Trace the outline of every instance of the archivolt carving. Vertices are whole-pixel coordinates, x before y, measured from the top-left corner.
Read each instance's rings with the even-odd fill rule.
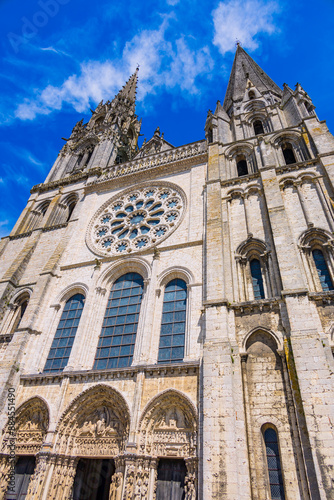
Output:
[[[74,400],[63,416],[58,427],[56,447],[56,452],[68,455],[83,456],[114,456],[121,452],[124,448],[128,433],[130,417],[127,405],[123,398],[117,391],[110,387],[102,385],[98,385],[93,388],[86,391]]]
[[[175,391],[167,391],[161,396],[155,399],[148,407],[144,413],[140,425],[140,452],[154,456],[161,456],[165,457],[172,456],[184,457],[191,456],[196,456],[197,434],[196,412],[191,403],[182,395]]]
[[[17,410],[15,430],[16,434],[15,438],[16,450],[16,454],[35,454],[40,450],[49,425],[49,413],[46,405],[44,401],[37,397],[29,400],[25,403]],[[3,444],[3,449],[6,451],[10,436],[6,428]]]

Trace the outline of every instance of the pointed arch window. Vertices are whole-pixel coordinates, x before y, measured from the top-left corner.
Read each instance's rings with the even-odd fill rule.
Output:
[[[250,262],[250,266],[254,296],[254,300],[264,299],[265,297],[263,279],[260,260],[256,259],[252,259]]]
[[[264,439],[266,450],[267,465],[268,471],[270,491],[272,500],[285,500],[283,481],[281,467],[279,452],[278,440],[276,431],[272,428],[267,428],[264,433]]]
[[[111,289],[98,346],[94,365],[94,369],[105,369],[127,367],[131,365],[133,357],[141,303],[143,294],[144,282],[142,277],[137,273],[132,272],[124,275],[116,280]]]
[[[213,130],[214,129],[210,128],[209,127],[207,136],[208,140],[208,143],[212,143],[213,141]]]
[[[160,363],[183,362],[184,354],[186,319],[187,286],[184,280],[176,278],[169,282],[166,286],[164,295],[163,310],[160,335],[158,362]]]
[[[296,163],[296,160],[292,145],[289,143],[283,143],[282,146],[282,150],[284,157],[285,161],[287,165]]]
[[[59,322],[52,345],[51,346],[47,360],[44,368],[44,372],[49,372],[62,371],[65,367],[67,365],[78,327],[84,305],[85,299],[83,295],[78,293],[69,298],[66,303]]]
[[[263,125],[261,120],[255,120],[253,124],[255,136],[256,135],[264,134],[264,130]]]
[[[324,292],[325,291],[329,291],[334,289],[333,285],[327,265],[323,254],[321,250],[317,249],[313,249],[315,250],[312,250],[312,254],[318,274],[321,286]]]
[[[248,168],[246,159],[244,155],[238,155],[236,159],[238,176],[240,177],[241,176],[248,175]]]

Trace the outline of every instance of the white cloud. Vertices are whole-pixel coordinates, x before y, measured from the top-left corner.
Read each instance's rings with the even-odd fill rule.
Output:
[[[33,119],[39,114],[48,114],[55,110],[60,110],[64,104],[69,104],[78,112],[84,112],[94,103],[113,98],[139,64],[140,68],[139,75],[140,82],[137,99],[142,101],[148,93],[154,93],[160,88],[170,89],[177,86],[191,94],[196,93],[195,81],[197,76],[211,68],[213,63],[207,47],[196,49],[191,49],[183,36],[174,42],[167,39],[168,17],[165,17],[160,27],[155,30],[144,30],[134,36],[132,40],[126,43],[120,60],[92,61],[82,63],[80,67],[80,73],[72,75],[65,80],[60,86],[49,85],[45,88],[37,92],[34,98],[26,98],[16,109],[15,116],[23,120]]]
[[[275,1],[257,0],[231,0],[227,2],[220,2],[218,6],[212,13],[215,31],[213,43],[218,47],[223,56],[226,52],[235,51],[235,45],[237,40],[241,41],[242,46],[251,50],[255,50],[258,46],[258,42],[256,36],[261,33],[272,34],[279,31],[274,22],[274,16],[279,10],[279,6]]]

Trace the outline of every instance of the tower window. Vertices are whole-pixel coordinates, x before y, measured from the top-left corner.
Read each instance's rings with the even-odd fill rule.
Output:
[[[44,372],[51,372],[62,371],[65,367],[67,365],[81,316],[84,305],[85,297],[81,294],[74,294],[66,303],[62,315],[60,319],[56,333],[45,365]]]
[[[68,206],[68,214],[66,223],[67,222],[71,219],[71,217],[73,212],[76,205],[76,202],[75,201],[71,202]]]
[[[116,280],[111,289],[98,346],[94,365],[94,369],[103,369],[127,367],[131,365],[133,356],[134,349],[144,285],[142,277],[136,273],[127,273]]]
[[[284,491],[282,474],[280,460],[278,444],[277,434],[275,430],[269,427],[264,433],[264,438],[266,450],[266,454],[270,488],[271,496],[271,500],[285,500],[285,496]]]
[[[254,298],[255,300],[264,299],[265,297],[264,290],[262,273],[260,261],[257,259],[253,259],[250,263],[250,268],[251,272],[252,282],[254,294]]]
[[[79,156],[78,154],[77,166],[80,167],[81,165],[81,161],[82,163],[83,157],[85,155],[81,154]]]
[[[318,274],[319,278],[323,291],[329,291],[334,289],[333,285],[328,269],[324,256],[321,250],[317,249],[313,249],[312,252],[313,257]]]
[[[208,131],[208,136],[207,134],[208,139],[208,142],[211,143],[213,142],[213,132],[212,128],[209,128]]]
[[[284,157],[285,161],[287,165],[296,163],[296,159],[294,154],[293,149],[290,143],[284,143],[282,146],[282,150]]]
[[[248,169],[247,162],[244,155],[241,155],[236,158],[237,166],[237,170],[239,178],[241,176],[248,175]]]
[[[179,362],[183,360],[184,356],[185,333],[186,317],[187,285],[182,279],[174,279],[168,283],[165,289],[160,337],[158,363]]]
[[[256,135],[264,134],[264,131],[262,122],[260,120],[256,120],[253,124],[255,136]]]

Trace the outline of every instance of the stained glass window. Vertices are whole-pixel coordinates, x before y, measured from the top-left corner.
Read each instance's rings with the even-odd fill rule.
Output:
[[[62,371],[67,364],[71,351],[77,330],[84,305],[84,296],[81,294],[74,294],[66,303],[62,315],[60,319],[56,333],[45,365],[44,372],[49,372]]]
[[[324,256],[321,250],[317,249],[316,249],[312,251],[312,253],[317,270],[320,281],[323,291],[327,291],[332,290],[334,289],[333,285],[328,269]]]
[[[285,496],[284,491],[282,474],[280,462],[278,443],[277,434],[275,430],[269,427],[264,433],[264,438],[266,449],[267,464],[268,468],[269,480],[271,495],[271,500],[285,500]]]
[[[262,273],[260,261],[257,259],[253,259],[250,263],[250,268],[251,272],[252,280],[254,295],[254,299],[256,300],[265,298]]]
[[[178,362],[183,360],[184,356],[185,333],[186,315],[187,287],[186,283],[180,279],[174,279],[166,285],[164,296],[163,309],[161,328],[158,361],[160,363]]]
[[[126,367],[131,366],[134,350],[139,316],[143,292],[143,279],[138,273],[127,273],[116,280],[111,289],[98,346],[94,365],[94,369],[105,369]]]

